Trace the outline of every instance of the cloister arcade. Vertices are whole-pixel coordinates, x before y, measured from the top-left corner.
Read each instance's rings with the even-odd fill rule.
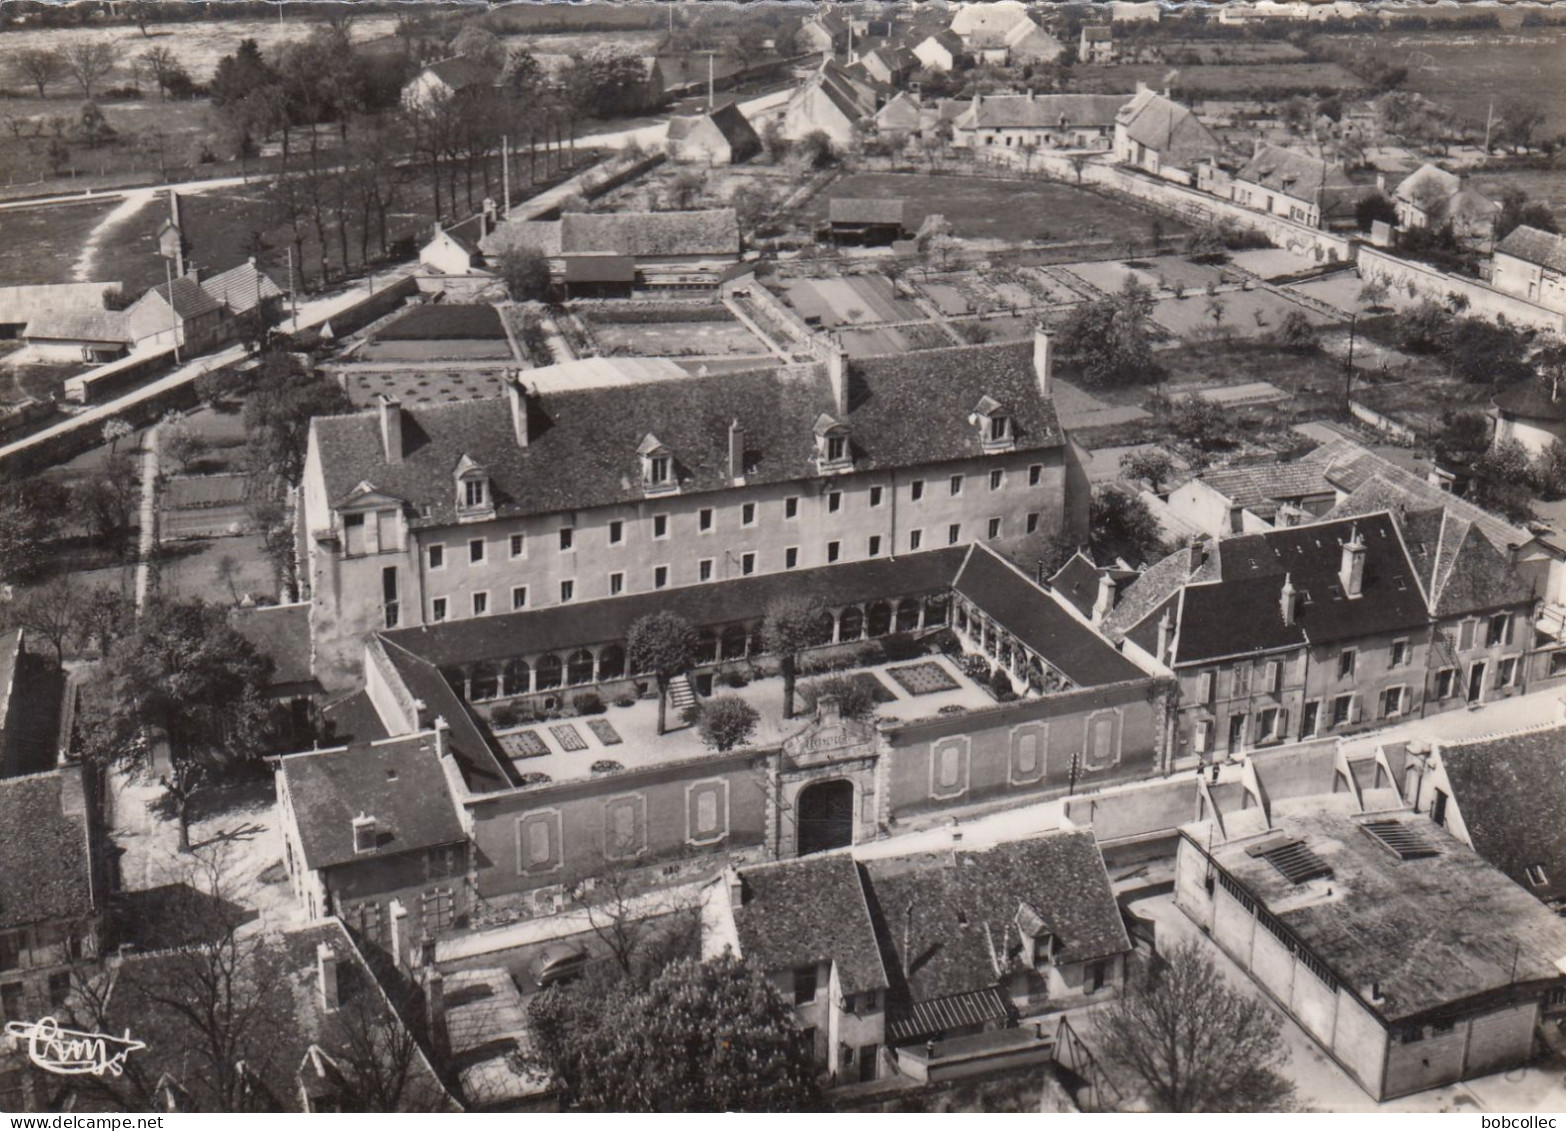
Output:
[[[952,626],[957,636],[967,647],[988,657],[1007,672],[1013,682],[1014,690],[1036,694],[1048,694],[1070,689],[1076,685],[1055,667],[965,597],[955,595],[952,604]]]

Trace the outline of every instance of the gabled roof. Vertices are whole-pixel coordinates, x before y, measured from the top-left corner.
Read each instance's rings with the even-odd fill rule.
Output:
[[[1043,95],[989,95],[975,100],[968,113],[956,121],[956,128],[1034,128],[1043,129],[1087,127],[1106,128],[1113,126],[1119,111],[1129,98],[1124,95],[1079,94],[1047,94]]]
[[[1150,89],[1144,89],[1136,94],[1121,110],[1117,120],[1131,140],[1159,153],[1163,162],[1187,165],[1205,158],[1216,157],[1223,150],[1218,140],[1190,109],[1158,94]]]
[[[1465,828],[1476,852],[1520,885],[1542,900],[1566,898],[1566,725],[1556,724],[1547,727],[1460,743],[1439,745],[1439,757],[1448,777]],[[1528,876],[1529,867],[1542,867],[1546,883],[1536,886]]]
[[[742,903],[732,910],[743,957],[770,972],[829,963],[836,963],[842,993],[851,994],[885,989],[889,984],[872,924],[859,870],[851,855],[841,854],[750,867],[741,871]]]
[[[1078,686],[1087,687],[1140,678],[1145,673],[1091,629],[1072,617],[1044,590],[985,544],[974,544],[952,585],[955,591],[1007,629],[1009,633],[1046,660]]]
[[[202,290],[233,313],[240,314],[255,308],[263,299],[283,296],[284,292],[273,280],[249,261],[200,282]]]
[[[534,408],[535,436],[525,448],[517,445],[506,397],[404,408],[404,453],[400,463],[386,462],[377,413],[317,418],[311,424],[329,499],[343,499],[363,482],[414,507],[409,519],[415,527],[451,524],[457,519],[450,470],[465,452],[489,468],[497,516],[539,514],[642,499],[637,446],[651,430],[682,456],[684,493],[728,488],[729,425],[738,418],[755,459],[746,479],[754,485],[816,478],[812,425],[821,412],[836,410],[824,362],[598,388],[542,392]],[[930,464],[981,455],[981,439],[966,417],[979,396],[990,394],[1010,408],[1017,451],[1054,449],[1064,441],[1053,403],[1037,391],[1031,341],[938,349],[902,355],[850,359],[847,364],[855,468],[869,470]]]
[[[1460,176],[1427,162],[1401,181],[1392,194],[1393,198],[1410,203],[1417,203],[1428,194],[1438,193],[1441,198],[1449,198],[1462,188],[1463,180]]]
[[[160,284],[150,289],[142,300],[154,295],[163,302],[170,305],[181,319],[190,319],[221,309],[221,304],[201,287],[195,279],[188,277],[181,277],[164,284]],[[172,301],[169,299],[172,285]]]
[[[229,614],[230,625],[273,662],[272,685],[277,686],[309,682],[313,680],[310,616],[312,607],[308,602],[296,604],[233,609]]]
[[[430,64],[425,69],[424,73],[436,77],[455,93],[469,88],[496,84],[501,77],[498,71],[473,56],[459,55]]]
[[[902,199],[882,198],[856,198],[834,197],[829,202],[829,221],[833,223],[902,225],[904,220],[905,203]]]
[[[1566,272],[1566,237],[1550,233],[1525,225],[1520,225],[1505,237],[1495,248],[1495,255],[1506,255],[1556,271]]]
[[[1558,383],[1537,379],[1518,382],[1496,394],[1491,402],[1502,412],[1510,416],[1549,421],[1566,421],[1566,396],[1562,396]]]
[[[1228,500],[1230,505],[1255,510],[1263,505],[1336,493],[1333,484],[1326,479],[1322,461],[1307,459],[1214,469],[1203,473],[1199,478],[1202,483]]]
[[[514,783],[508,762],[498,757],[464,701],[455,692],[432,662],[383,636],[372,639],[369,648],[380,648],[409,696],[419,708],[419,727],[432,727],[442,718],[450,728],[446,740],[467,787],[476,794],[506,789]]]
[[[55,771],[0,780],[0,929],[86,917],[94,911],[87,827],[79,783],[72,785],[75,801],[74,811],[66,812],[67,792],[63,774],[77,771]]]
[[[26,339],[37,341],[77,341],[82,342],[124,344],[128,336],[123,313],[118,311],[83,309],[59,309],[38,314],[26,323],[22,336]]]
[[[1431,549],[1427,540],[1432,530],[1437,534],[1429,569],[1420,572],[1430,602],[1432,615],[1444,618],[1517,606],[1531,602],[1535,594],[1504,557],[1473,523],[1445,510],[1408,516],[1400,521],[1410,553],[1417,563]]]
[[[11,325],[25,324],[38,318],[100,313],[106,311],[106,296],[121,289],[118,282],[96,282],[90,283],[45,284],[0,287],[0,324]]]
[[[921,41],[921,45],[926,42],[935,42],[944,48],[952,55],[961,55],[964,50],[964,45],[961,37],[948,28],[927,37]]]
[[[364,745],[289,755],[279,760],[279,768],[290,794],[306,866],[314,870],[462,842],[466,837],[437,754],[435,734],[429,732]],[[352,822],[361,812],[375,818],[377,838],[373,851],[355,852]]]
[[[482,245],[490,254],[511,247],[533,247],[548,257],[597,254],[628,255],[640,258],[664,256],[737,256],[742,250],[737,215],[732,208],[671,212],[567,213],[556,221],[507,222],[497,227]]]
[[[1089,616],[1097,600],[1099,585],[1100,571],[1092,560],[1080,550],[1070,556],[1063,566],[1048,580],[1051,590],[1074,607],[1084,616]]]
[[[1235,180],[1256,184],[1298,199],[1313,200],[1334,192],[1357,191],[1341,165],[1284,147],[1264,144],[1241,170],[1235,174]]]

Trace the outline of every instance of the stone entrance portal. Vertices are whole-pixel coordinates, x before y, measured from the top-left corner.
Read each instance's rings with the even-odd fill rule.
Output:
[[[798,855],[804,855],[852,845],[854,830],[854,787],[851,781],[840,779],[812,784],[801,791],[798,802]]]

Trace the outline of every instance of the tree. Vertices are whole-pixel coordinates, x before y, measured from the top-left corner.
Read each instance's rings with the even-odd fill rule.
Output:
[[[498,265],[500,275],[506,286],[509,297],[514,301],[544,301],[549,293],[551,282],[550,270],[547,258],[535,248],[518,246],[507,249],[500,254]]]
[[[668,189],[669,199],[676,210],[690,210],[700,198],[706,187],[706,175],[698,169],[687,169],[679,172],[673,179]]]
[[[256,39],[246,39],[241,41],[235,53],[221,57],[215,69],[210,89],[214,106],[221,108],[241,102],[262,87],[275,84],[277,80],[276,74],[264,60]]]
[[[210,449],[210,445],[205,436],[191,428],[188,422],[180,420],[160,433],[160,441],[163,449],[180,467],[182,471],[188,471],[190,466],[204,457]]]
[[[1515,439],[1497,441],[1470,466],[1473,477],[1471,497],[1479,506],[1497,513],[1514,522],[1524,522],[1532,518],[1532,499],[1536,472],[1526,449]]]
[[[1184,941],[1165,952],[1166,963],[1148,963],[1128,979],[1123,994],[1107,1003],[1092,1019],[1103,1048],[1145,1084],[1152,1109],[1165,1112],[1271,1112],[1291,1109],[1294,1087],[1279,1071],[1288,1059],[1279,1019],[1262,996],[1229,986],[1199,941]]]
[[[69,512],[72,519],[102,545],[123,558],[128,550],[139,507],[139,482],[134,463],[128,456],[118,455],[109,457],[100,473],[74,486],[69,496]]]
[[[1396,208],[1392,201],[1378,191],[1361,197],[1355,206],[1356,225],[1360,231],[1371,231],[1375,221],[1380,221],[1395,226],[1398,220]]]
[[[1445,342],[1451,326],[1451,314],[1444,306],[1427,298],[1399,315],[1397,321],[1399,343],[1403,348],[1414,352],[1429,353],[1441,349]]]
[[[565,78],[569,103],[590,117],[606,119],[638,113],[647,108],[649,92],[646,71],[638,56],[610,46],[600,46],[575,59]]]
[[[627,643],[627,663],[632,674],[652,674],[659,690],[658,735],[664,735],[666,728],[667,691],[672,678],[688,670],[695,661],[698,644],[696,631],[689,621],[673,612],[655,612],[643,616],[630,626]]]
[[[248,438],[248,461],[252,472],[269,474],[284,485],[297,483],[301,474],[311,420],[316,416],[348,411],[353,407],[345,391],[335,381],[306,371],[288,352],[278,348],[262,354],[250,396],[245,404],[243,420]]]
[[[29,580],[39,572],[46,559],[46,543],[56,532],[68,498],[67,493],[52,480],[37,477],[0,486],[0,585]]]
[[[112,71],[119,58],[119,52],[115,44],[107,40],[80,40],[61,48],[64,66],[81,89],[85,99],[91,101],[95,86]]]
[[[1170,408],[1170,428],[1177,436],[1202,449],[1209,449],[1227,443],[1231,435],[1231,424],[1220,406],[1195,394],[1191,394],[1171,402]]]
[[[1452,374],[1468,382],[1497,385],[1531,379],[1536,375],[1527,360],[1528,340],[1510,328],[1479,317],[1460,317],[1451,321],[1441,343],[1447,354]]]
[[[815,710],[823,697],[836,698],[841,717],[867,721],[875,712],[879,704],[864,682],[850,675],[839,673],[832,673],[810,681],[804,688],[804,697],[810,709]]]
[[[764,650],[778,657],[783,685],[783,718],[793,718],[795,690],[799,653],[820,642],[820,625],[825,609],[817,600],[801,592],[775,597],[764,607],[762,637]]]
[[[450,46],[452,55],[466,56],[499,72],[505,64],[507,59],[505,45],[494,33],[474,23],[467,23],[452,39]]]
[[[1495,237],[1498,241],[1523,224],[1550,233],[1558,233],[1559,228],[1549,207],[1542,203],[1531,203],[1525,191],[1515,186],[1507,186],[1500,194],[1501,209],[1497,217]]]
[[[231,627],[225,610],[199,600],[183,602],[155,599],[148,603],[133,629],[113,643],[106,656],[104,677],[93,690],[95,723],[86,743],[89,757],[101,765],[116,763],[138,772],[151,771],[150,744],[162,739],[168,742],[170,770],[160,779],[179,823],[181,850],[189,851],[190,803],[221,765],[258,758],[271,751],[269,689],[274,663]]]
[[[1501,122],[1501,134],[1511,146],[1526,150],[1531,146],[1535,135],[1547,118],[1543,107],[1531,99],[1523,97],[1515,97],[1503,100],[1498,113]]]
[[[59,79],[65,70],[65,61],[60,51],[40,48],[26,48],[15,55],[15,65],[24,77],[36,87],[40,101],[45,98],[47,87]]]
[[[529,1009],[544,1067],[551,1072],[567,1103],[577,1110],[628,1112],[744,1112],[817,1110],[820,1103],[811,1051],[794,1025],[792,1005],[785,1002],[763,970],[730,954],[707,962],[685,959],[671,964],[642,992],[623,982],[606,992],[590,993],[579,987],[554,987],[537,996]]]
[[[276,329],[284,319],[284,296],[273,294],[262,297],[252,306],[236,318],[237,337],[250,353],[257,354],[275,350],[279,345]]]
[[[176,74],[184,74],[184,69],[170,47],[158,45],[141,54],[141,61],[147,67],[160,91],[160,97],[167,99],[169,92],[170,79]]]
[[[81,107],[77,127],[80,138],[85,141],[90,149],[95,149],[103,142],[114,136],[115,130],[109,124],[101,108],[94,102],[87,102]]]
[[[831,137],[823,130],[814,130],[807,133],[795,143],[792,149],[807,169],[816,170],[829,168],[838,163],[838,156],[836,147]]]
[[[118,441],[132,434],[133,428],[121,417],[110,417],[102,423],[101,434],[105,443],[109,444],[111,455],[116,453]]]
[[[720,695],[710,699],[703,707],[699,724],[699,731],[705,744],[718,752],[725,752],[747,744],[754,734],[760,717],[755,709],[738,696]]]
[[[1157,561],[1167,554],[1157,520],[1141,498],[1110,488],[1096,494],[1090,506],[1090,543],[1096,552],[1132,563]]]
[[[1213,320],[1215,336],[1221,333],[1223,321],[1226,315],[1227,307],[1223,301],[1214,294],[1209,296],[1205,309],[1206,314]]]
[[[1367,306],[1372,311],[1382,309],[1389,295],[1389,286],[1385,278],[1381,276],[1373,276],[1364,281],[1358,293],[1358,302]]]
[[[1318,344],[1318,336],[1315,326],[1304,312],[1299,310],[1290,310],[1285,315],[1274,335],[1276,342],[1288,348],[1301,350],[1314,349]]]
[[[1163,449],[1156,447],[1144,447],[1127,452],[1121,457],[1120,466],[1124,475],[1132,479],[1148,480],[1154,494],[1159,494],[1161,485],[1172,477],[1175,469],[1171,457]]]
[[[1149,289],[1129,277],[1120,291],[1104,298],[1082,303],[1073,308],[1059,332],[1060,350],[1079,367],[1084,381],[1088,386],[1105,387],[1141,382],[1157,376],[1147,324],[1153,305]]]

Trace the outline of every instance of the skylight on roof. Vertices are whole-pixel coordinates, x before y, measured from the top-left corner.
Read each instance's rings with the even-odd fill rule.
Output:
[[[1439,855],[1440,850],[1419,828],[1393,820],[1368,821],[1359,827],[1402,860],[1406,860]]]
[[[1298,885],[1315,878],[1329,877],[1333,875],[1333,869],[1301,841],[1294,839],[1268,842],[1247,849],[1248,854],[1264,859],[1291,884]]]

